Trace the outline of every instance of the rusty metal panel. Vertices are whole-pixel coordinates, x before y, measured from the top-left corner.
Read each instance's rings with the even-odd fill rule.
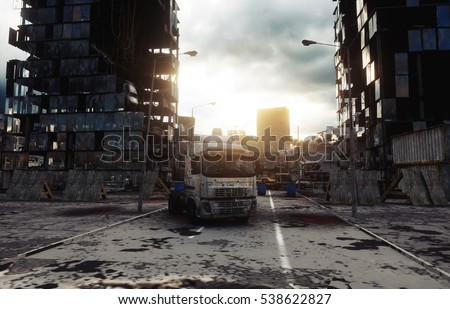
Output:
[[[4,190],[9,188],[7,187],[9,187],[12,176],[13,171],[0,171],[0,188]]]
[[[440,164],[438,167],[439,171],[440,181],[445,193],[447,200],[450,201],[450,164]]]
[[[84,171],[80,171],[70,170],[67,179],[66,186],[63,192],[64,200],[69,200],[92,202],[96,201],[100,198],[101,187],[103,183],[105,176],[104,172]]]
[[[392,139],[392,147],[393,161],[395,165],[415,165],[432,164],[450,161],[450,151],[449,147],[450,127],[449,125],[441,125],[434,127],[395,136]]]
[[[7,191],[6,200],[19,200],[36,201],[40,200],[43,186],[46,180],[47,175],[47,171],[31,171],[18,170],[14,171],[10,185]]]

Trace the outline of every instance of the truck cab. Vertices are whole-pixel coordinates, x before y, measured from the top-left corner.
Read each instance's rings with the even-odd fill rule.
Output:
[[[256,171],[254,162],[245,159],[248,151],[238,144],[234,143],[220,143],[220,148],[216,145],[212,147],[203,143],[192,143],[189,153],[186,157],[184,179],[184,188],[182,192],[174,193],[169,196],[169,212],[174,213],[187,212],[191,222],[195,223],[199,219],[209,219],[234,218],[240,221],[247,221],[256,211],[257,206],[256,191]]]

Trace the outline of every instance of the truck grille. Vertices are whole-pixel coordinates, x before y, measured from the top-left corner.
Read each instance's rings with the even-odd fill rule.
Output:
[[[226,208],[222,208],[224,209],[218,209],[215,212],[216,215],[240,215],[245,213],[245,209],[243,208],[230,208],[232,209]]]
[[[249,205],[248,201],[243,200],[241,201],[219,201],[215,202],[215,206],[213,210],[214,214],[219,215],[238,215],[245,214],[247,209]]]
[[[247,192],[247,189],[245,188],[216,188],[214,191],[214,196],[217,198],[226,198],[241,197],[245,197]]]

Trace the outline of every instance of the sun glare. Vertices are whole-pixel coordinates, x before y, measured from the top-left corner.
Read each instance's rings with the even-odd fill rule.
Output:
[[[212,67],[197,59],[183,59],[179,77],[179,89],[180,93],[179,114],[184,117],[193,114],[196,119],[195,134],[211,134],[213,129],[220,128],[225,136],[231,130],[243,130],[248,135],[256,135],[256,115],[258,109],[281,107],[288,107],[290,115],[290,133],[294,139],[312,135],[325,129],[325,125],[335,125],[335,112],[330,109],[334,107],[331,96],[329,104],[325,103],[328,94],[310,92],[306,97],[303,93],[290,92],[284,93],[271,88],[272,84],[256,84],[260,79],[249,81],[245,76],[241,76],[241,68],[219,63]],[[209,106],[207,102],[216,102],[215,106]]]

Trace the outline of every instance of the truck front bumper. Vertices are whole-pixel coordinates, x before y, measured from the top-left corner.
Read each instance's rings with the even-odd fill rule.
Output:
[[[200,216],[203,218],[216,218],[239,217],[248,217],[256,212],[257,203],[256,199],[234,199],[232,200],[202,200],[200,204]]]

